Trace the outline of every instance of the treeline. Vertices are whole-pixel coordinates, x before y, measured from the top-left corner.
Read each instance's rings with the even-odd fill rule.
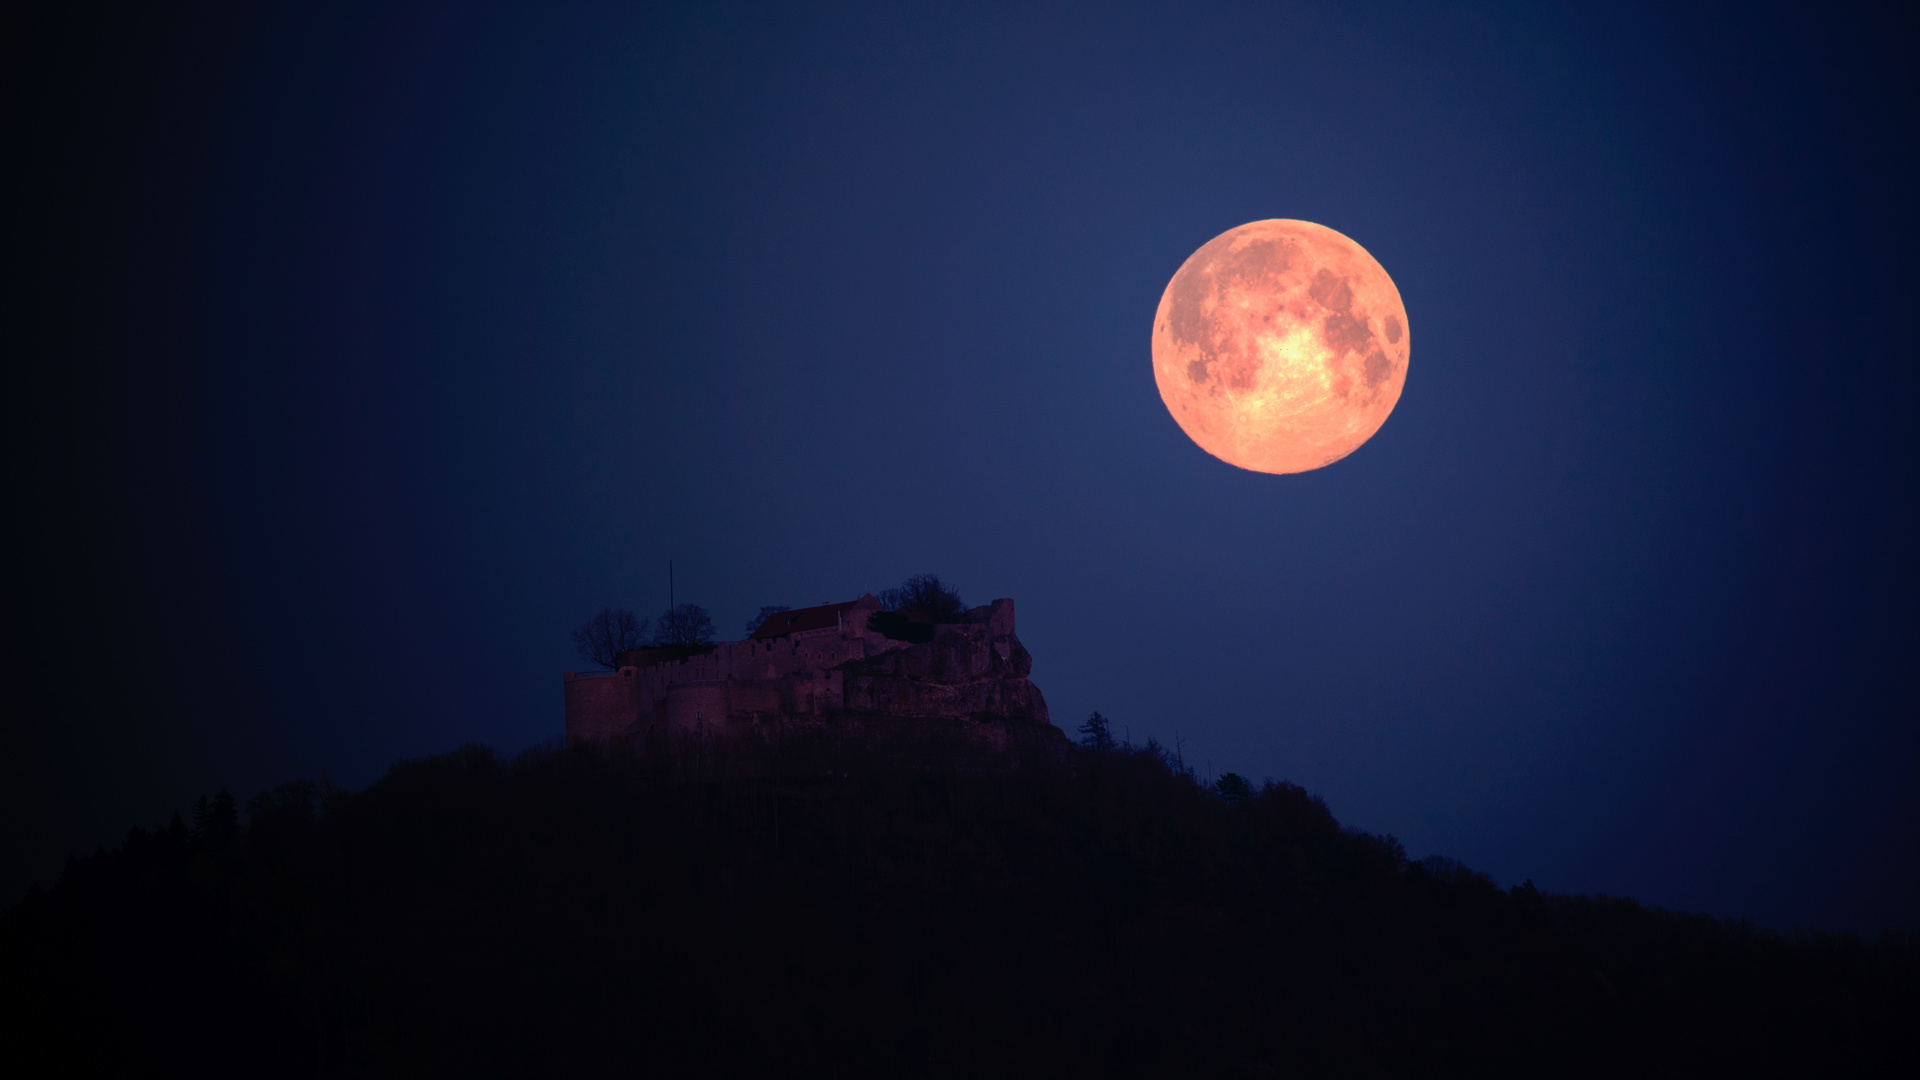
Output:
[[[1781,935],[1736,922],[1645,908],[1630,901],[1505,889],[1445,858],[1411,862],[1396,841],[1343,829],[1321,801],[1289,783],[1208,788],[1159,748],[1133,749],[1105,741],[1060,769],[966,772],[895,767],[831,743],[785,747],[773,761],[743,762],[691,741],[638,756],[544,751],[505,761],[479,747],[401,765],[353,795],[324,784],[291,783],[250,801],[243,823],[230,798],[81,861],[0,919],[0,1071],[17,1076],[250,1072],[289,1075],[1219,1076],[1477,1074],[1911,1073],[1920,963],[1912,936]]]

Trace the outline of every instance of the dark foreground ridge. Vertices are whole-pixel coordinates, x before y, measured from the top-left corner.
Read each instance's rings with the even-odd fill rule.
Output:
[[[244,827],[218,805],[81,861],[0,919],[0,1070],[9,1075],[315,1075],[1171,1076],[1876,1074],[1911,1071],[1920,968],[1912,935],[1783,937],[1745,924],[1649,909],[1625,900],[1507,891],[1445,858],[1410,863],[1394,840],[1342,830],[1323,803],[1291,784],[1270,784],[1226,800],[1153,750],[1075,751],[1068,765],[1002,772],[919,769],[829,747],[787,748],[775,767],[741,771],[692,741],[640,758],[585,747],[503,761],[482,747],[400,764],[363,792],[294,783],[252,799]]]

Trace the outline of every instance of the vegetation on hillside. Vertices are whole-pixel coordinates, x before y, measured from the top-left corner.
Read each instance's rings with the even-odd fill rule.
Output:
[[[966,606],[956,588],[930,573],[909,575],[899,586],[882,590],[876,597],[888,613],[912,613],[922,616],[934,623],[964,621]]]
[[[9,1075],[120,1074],[451,1075],[1061,1076],[1770,1073],[1872,1074],[1914,1058],[1908,1029],[1920,1003],[1920,961],[1913,936],[1779,935],[1741,923],[1645,908],[1631,901],[1506,889],[1444,857],[1411,862],[1395,840],[1343,829],[1321,801],[1290,783],[1204,785],[1158,748],[1115,745],[1109,736],[1062,768],[993,773],[887,767],[847,746],[790,746],[752,770],[691,740],[645,757],[544,750],[506,761],[479,746],[403,764],[356,794],[318,783],[290,783],[249,801],[243,823],[229,799],[68,866],[58,883],[0,916],[0,1065]]]
[[[882,590],[877,596],[883,609],[868,616],[867,629],[891,639],[916,644],[930,643],[936,635],[935,624],[964,621],[966,607],[956,588],[930,573],[910,575],[899,586]]]
[[[702,606],[688,603],[676,605],[665,610],[656,622],[656,630],[652,644],[656,646],[700,646],[714,643],[715,629],[710,616]]]
[[[623,653],[643,646],[651,641],[648,631],[648,621],[638,617],[629,609],[604,608],[573,631],[572,638],[577,653],[585,662],[609,669],[616,668]]]

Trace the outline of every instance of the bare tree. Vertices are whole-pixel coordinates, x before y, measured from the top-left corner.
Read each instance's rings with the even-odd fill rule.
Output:
[[[589,619],[573,632],[573,639],[581,659],[610,669],[616,667],[621,653],[646,644],[647,621],[637,618],[631,610],[606,608]]]
[[[934,574],[918,574],[908,577],[899,587],[883,590],[877,597],[889,612],[922,612],[936,622],[955,622],[966,608],[956,589],[944,583]]]
[[[761,608],[758,614],[749,621],[745,633],[749,636],[758,630],[771,615],[792,610],[788,605],[766,605]]]
[[[692,604],[680,604],[669,609],[659,618],[654,643],[658,645],[703,645],[713,642],[714,627],[710,617],[703,607]]]

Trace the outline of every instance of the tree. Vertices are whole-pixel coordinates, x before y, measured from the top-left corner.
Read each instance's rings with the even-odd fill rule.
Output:
[[[761,608],[758,614],[751,619],[746,628],[745,633],[749,636],[759,629],[771,615],[792,610],[788,605],[766,605]]]
[[[637,618],[631,610],[607,608],[589,619],[573,632],[573,639],[580,658],[608,669],[617,668],[619,655],[628,650],[640,647],[647,642],[647,621]]]
[[[1078,730],[1082,736],[1080,742],[1082,746],[1103,753],[1111,752],[1115,747],[1115,742],[1111,734],[1109,720],[1095,710],[1086,722],[1079,726]]]
[[[238,830],[237,799],[224,787],[210,800],[203,794],[193,808],[194,824],[190,835],[193,840],[207,849],[222,850],[231,844]]]
[[[693,604],[680,604],[669,609],[659,618],[654,641],[655,645],[702,645],[712,643],[715,628],[710,617],[703,607]]]
[[[1215,781],[1214,788],[1221,798],[1229,802],[1238,802],[1248,798],[1253,794],[1252,783],[1237,773],[1229,772],[1222,775]]]
[[[885,609],[892,612],[918,612],[926,614],[934,622],[957,622],[966,608],[956,588],[942,582],[937,576],[929,573],[909,576],[899,587],[883,590],[877,597]]]

